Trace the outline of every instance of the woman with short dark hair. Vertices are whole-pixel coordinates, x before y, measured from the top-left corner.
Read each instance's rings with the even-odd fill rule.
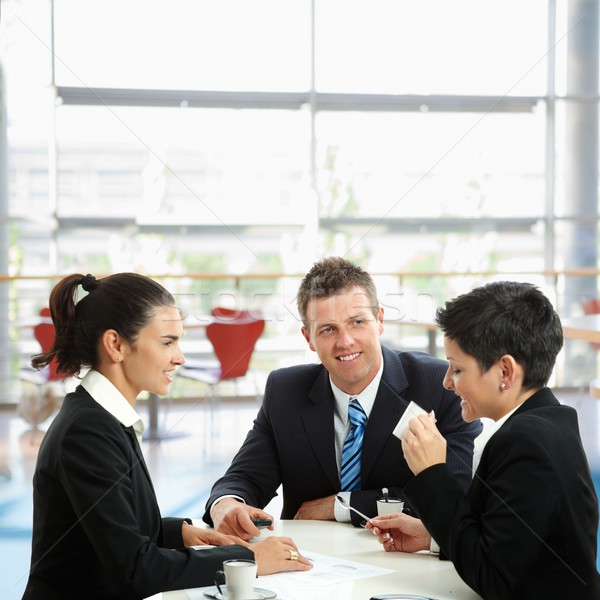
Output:
[[[484,416],[495,421],[475,442],[474,478],[466,496],[446,466],[446,445],[431,414],[412,419],[402,444],[404,455],[415,476],[404,491],[421,520],[404,515],[374,518],[370,524],[387,551],[414,551],[430,548],[432,537],[466,583],[487,600],[545,598],[600,599],[600,581],[596,564],[598,517],[598,501],[580,437],[576,410],[560,404],[550,389],[546,387],[563,340],[561,323],[549,300],[532,284],[512,282],[492,282],[448,302],[435,316],[444,336],[444,345],[449,365],[443,384],[461,398],[462,416],[467,422]]]

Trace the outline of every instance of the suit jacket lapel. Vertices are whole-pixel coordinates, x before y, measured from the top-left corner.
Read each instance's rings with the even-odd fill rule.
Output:
[[[149,472],[139,445],[135,431],[132,427],[126,427],[120,424],[129,440],[139,464],[142,468],[148,480],[150,487],[154,490],[151,478]],[[135,468],[136,464],[132,467]]]
[[[133,427],[126,427],[121,423],[119,423],[131,445],[135,455],[145,474],[148,480],[150,486],[154,492],[154,490],[151,478],[137,439],[137,437]],[[75,392],[82,395],[90,406],[97,408],[100,410],[105,410],[93,398],[81,385],[78,385]],[[136,464],[132,466],[135,468]]]
[[[334,436],[334,418],[335,402],[327,371],[324,367],[318,377],[317,377],[309,394],[310,406],[300,415],[310,444],[324,472],[335,488],[339,488],[340,483],[336,458]]]
[[[365,480],[376,461],[384,445],[393,431],[409,402],[402,397],[403,392],[408,386],[406,375],[398,357],[394,352],[382,347],[384,358],[384,368],[375,401],[368,420],[363,445],[362,468],[362,479]]]

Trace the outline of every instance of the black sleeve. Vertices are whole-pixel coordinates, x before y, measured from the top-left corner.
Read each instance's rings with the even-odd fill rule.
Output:
[[[175,550],[158,545],[142,532],[138,507],[135,500],[139,490],[135,490],[132,473],[141,466],[130,460],[130,448],[123,432],[115,423],[111,414],[94,412],[94,419],[79,419],[69,430],[60,447],[60,480],[73,507],[78,521],[108,576],[125,597],[146,597],[161,591],[197,587],[211,584],[223,561],[229,558],[253,558],[253,552],[241,546],[227,546],[201,551],[186,549]],[[158,527],[167,527],[163,532],[164,541],[181,546],[181,519],[161,521],[159,512],[143,516],[152,521],[154,514],[158,515]],[[154,493],[148,484],[148,494]]]

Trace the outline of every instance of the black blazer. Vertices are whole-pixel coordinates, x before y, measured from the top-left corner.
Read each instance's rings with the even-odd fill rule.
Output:
[[[275,370],[268,378],[263,402],[252,428],[225,475],[215,483],[206,506],[204,520],[212,525],[209,509],[216,498],[228,494],[239,495],[251,506],[265,507],[283,483],[283,507],[281,518],[292,519],[304,501],[328,496],[341,491],[334,441],[334,398],[327,370],[319,363]],[[448,442],[448,464],[466,490],[471,479],[472,467],[473,439],[482,430],[479,421],[468,424],[462,420],[459,402],[455,394],[444,389],[441,383],[447,367],[446,362],[420,352],[396,352],[383,347],[384,368],[378,392],[367,424],[363,445],[361,476],[363,489],[352,493],[352,505],[369,516],[376,515],[376,498],[381,495],[381,487],[388,487],[391,496],[403,497],[403,488],[413,475],[403,457],[401,442],[391,434],[409,402],[413,400],[425,409],[435,411],[438,427]],[[355,525],[361,520],[352,513]]]
[[[75,392],[67,395],[59,413],[50,426],[40,448],[34,478],[34,510],[31,567],[24,599],[52,600],[77,598],[102,599],[144,598],[160,591],[212,585],[215,572],[222,568],[223,560],[231,558],[253,558],[253,552],[241,546],[229,546],[199,551],[183,548],[181,530],[183,519],[162,519],[148,471],[133,429],[124,427],[80,386]]]
[[[464,581],[487,600],[540,598],[590,600],[600,598],[600,581],[596,565],[598,514],[598,503],[588,465],[581,443],[575,409],[561,405],[547,387],[528,398],[488,441],[467,497],[456,484],[445,465],[435,465],[421,472],[406,488],[406,492],[425,525],[447,557],[451,559]]]

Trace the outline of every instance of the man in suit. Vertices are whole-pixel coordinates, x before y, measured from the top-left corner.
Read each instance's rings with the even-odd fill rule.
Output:
[[[297,299],[303,334],[311,350],[317,353],[322,364],[303,365],[276,370],[268,377],[263,403],[251,430],[226,473],[213,487],[203,519],[221,532],[228,532],[246,539],[259,534],[251,518],[272,518],[262,510],[283,486],[283,518],[332,520],[360,522],[360,518],[335,502],[335,496],[341,492],[352,506],[368,516],[377,515],[376,501],[385,486],[391,496],[403,498],[403,487],[413,477],[402,455],[401,443],[392,433],[410,401],[414,401],[427,411],[434,411],[438,426],[448,440],[450,468],[465,489],[470,481],[474,438],[481,430],[480,422],[466,423],[461,419],[459,401],[441,385],[447,364],[443,361],[420,352],[396,352],[381,346],[379,338],[383,330],[383,308],[379,306],[375,286],[369,273],[341,258],[326,258],[316,262],[301,283]],[[360,435],[352,416],[357,401],[360,406]],[[352,483],[346,480],[353,461],[358,465]],[[346,449],[353,443],[358,444],[350,461]]]

